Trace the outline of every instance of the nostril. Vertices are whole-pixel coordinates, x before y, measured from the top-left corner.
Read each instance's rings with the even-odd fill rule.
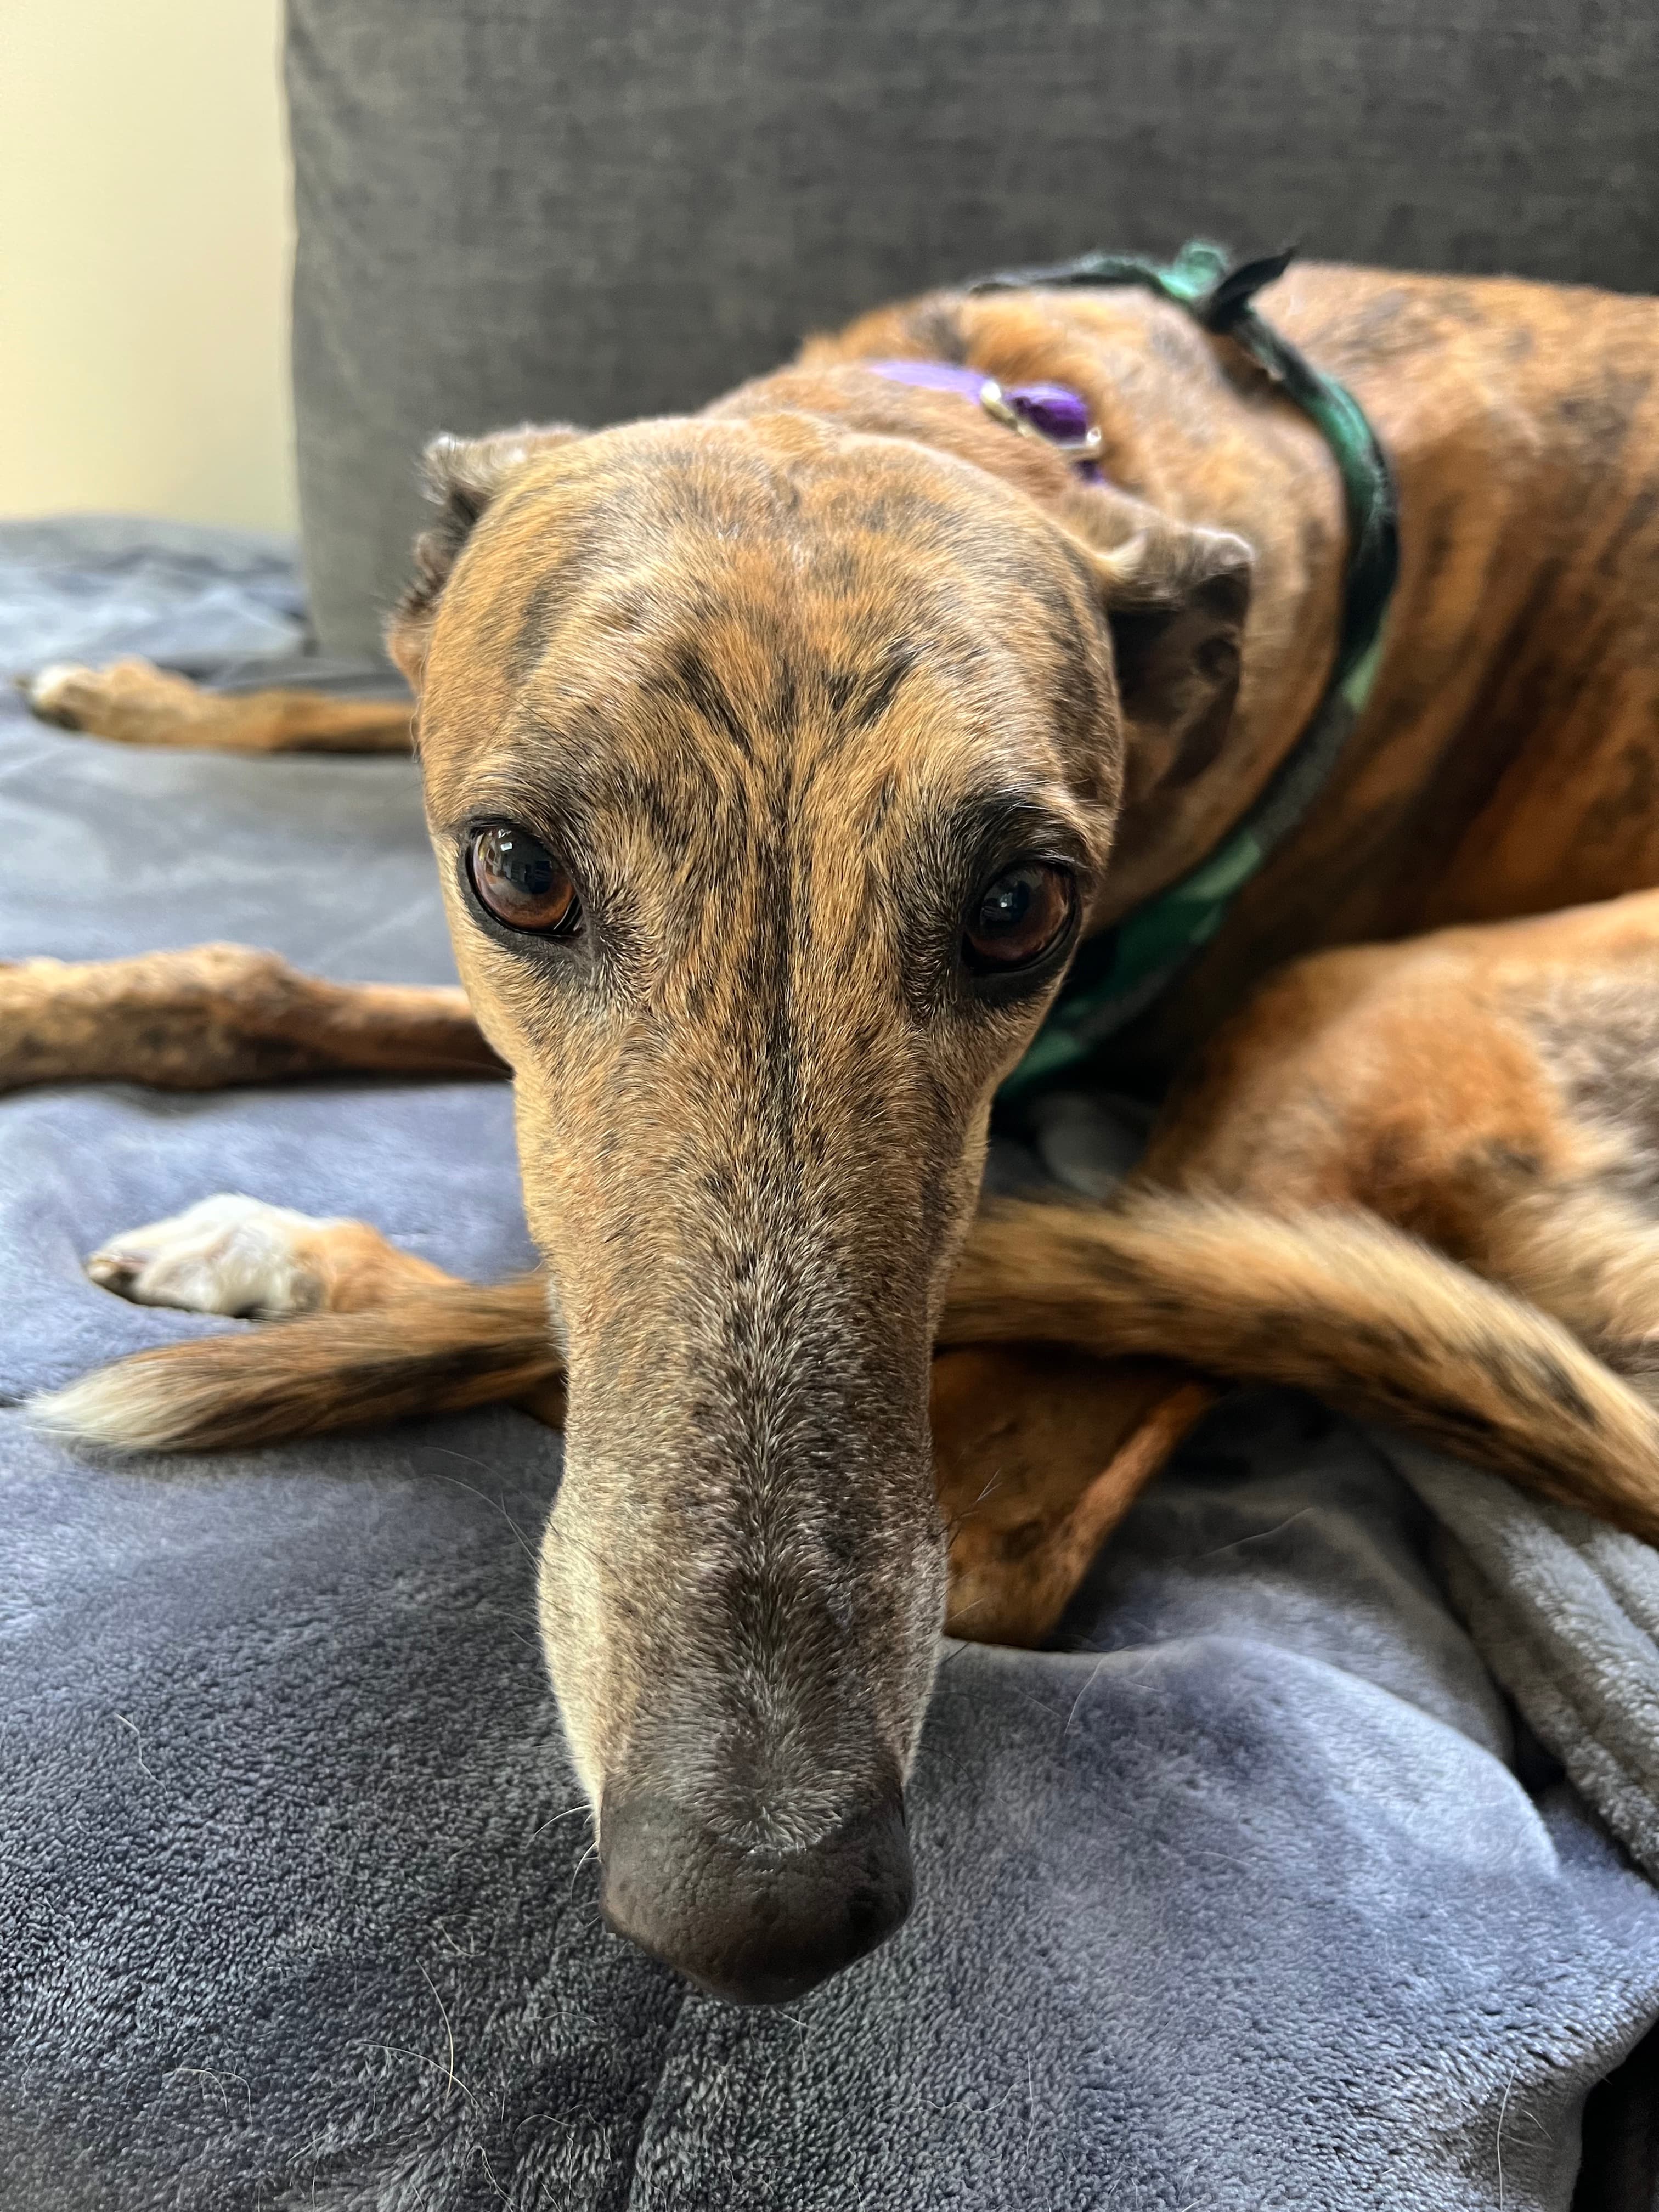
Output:
[[[665,1794],[606,1791],[601,1821],[602,1911],[608,1925],[714,1993],[741,2003],[789,2002],[873,1948],[902,1925],[911,1906],[915,1880],[900,1797],[895,1792],[854,1810],[817,1844],[799,1852],[742,1847],[707,1828]]]

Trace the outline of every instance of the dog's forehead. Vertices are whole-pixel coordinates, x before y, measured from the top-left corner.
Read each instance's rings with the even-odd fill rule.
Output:
[[[557,753],[565,774],[579,775],[618,759],[662,765],[696,754],[799,771],[806,756],[835,782],[883,781],[889,747],[872,742],[878,726],[902,734],[901,764],[945,781],[1023,769],[1042,777],[1055,688],[1077,689],[1079,663],[1104,674],[1097,629],[1064,540],[1025,500],[962,465],[902,441],[848,436],[792,416],[774,422],[645,425],[575,442],[533,468],[484,519],[446,596],[430,659],[422,724],[429,776],[444,786],[485,762]]]
[[[762,648],[787,626],[843,647],[904,621],[930,620],[945,632],[983,630],[988,618],[1015,629],[1053,601],[1068,568],[1066,542],[1024,496],[955,459],[901,439],[860,435],[788,414],[749,422],[641,423],[571,441],[524,471],[483,519],[459,567],[440,618],[445,641],[459,629],[497,641],[510,619],[517,666],[584,632],[663,633],[718,616]]]

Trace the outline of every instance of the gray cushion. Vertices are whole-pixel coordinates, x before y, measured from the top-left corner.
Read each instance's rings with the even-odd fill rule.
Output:
[[[1651,0],[289,0],[288,71],[298,199],[295,366],[307,562],[318,625],[332,650],[372,648],[421,512],[412,458],[427,436],[535,418],[600,422],[691,405],[786,356],[804,332],[931,283],[1103,244],[1164,249],[1200,231],[1249,248],[1294,240],[1324,256],[1654,289],[1659,174],[1653,155]]]

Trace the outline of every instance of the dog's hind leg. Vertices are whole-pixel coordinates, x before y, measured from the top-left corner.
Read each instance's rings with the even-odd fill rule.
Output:
[[[505,1070],[478,1030],[461,990],[451,986],[338,985],[296,971],[275,954],[234,945],[210,945],[108,962],[75,963],[45,959],[0,964],[0,1090],[50,1082],[120,1080],[192,1091],[341,1073],[501,1075]]]
[[[1322,953],[1279,972],[1216,1038],[1155,1129],[1139,1174],[1146,1184],[1262,1206],[1281,1213],[1334,1206],[1368,1209],[1532,1302],[1602,1352],[1659,1340],[1659,893],[1640,893],[1546,917],[1441,932],[1406,944]]]
[[[1639,1401],[1659,1408],[1659,896],[1641,894],[1567,915],[1319,957],[1285,969],[1226,1028],[1160,1121],[1123,1210],[1071,1218],[1079,1255],[1093,1237],[1100,1260],[1081,1263],[1070,1309],[1038,1317],[1044,1271],[1066,1272],[1066,1216],[1028,1213],[988,1290],[987,1339],[1042,1334],[1074,1349],[1009,1344],[936,1359],[933,1398],[942,1498],[954,1522],[951,1625],[988,1640],[1035,1642],[1047,1633],[1102,1540],[1216,1390],[1176,1364],[1083,1356],[1082,1349],[1172,1354],[1218,1372],[1298,1381],[1354,1409],[1398,1420],[1651,1537],[1659,1536],[1659,1440]],[[1169,1213],[1162,1249],[1145,1251],[1126,1301],[1091,1339],[1085,1315],[1162,1186],[1198,1203]],[[1207,1320],[1197,1273],[1161,1316],[1159,1275],[1178,1273],[1183,1244],[1208,1242],[1218,1308]],[[1000,1231],[994,1219],[971,1239],[958,1300]],[[1374,1226],[1377,1216],[1461,1262],[1456,1267]],[[1296,1224],[1296,1238],[1279,1246],[1273,1217]],[[947,1339],[963,1325],[960,1304],[945,1317]],[[1251,1209],[1205,1215],[1218,1198]],[[1491,1296],[1495,1283],[1539,1310]],[[1342,1343],[1317,1342],[1332,1320]]]
[[[299,690],[269,690],[238,694],[210,690],[137,659],[97,671],[68,664],[53,665],[19,684],[34,714],[61,727],[122,744],[150,748],[259,753],[303,751],[340,753],[409,752],[411,745],[411,708],[409,702],[347,698]]]

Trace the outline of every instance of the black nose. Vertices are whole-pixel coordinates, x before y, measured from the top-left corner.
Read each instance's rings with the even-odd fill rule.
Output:
[[[602,1911],[608,1925],[716,1995],[743,2003],[778,2003],[793,1999],[876,1947],[902,1923],[913,1903],[914,1879],[900,1797],[895,1793],[856,1809],[810,1848],[793,1851],[742,1846],[717,1835],[665,1795],[606,1790],[601,1820]]]

